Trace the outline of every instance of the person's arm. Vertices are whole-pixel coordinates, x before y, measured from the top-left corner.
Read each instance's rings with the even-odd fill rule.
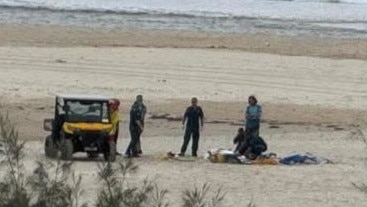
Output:
[[[143,130],[142,123],[141,125],[141,120],[138,118],[137,111],[136,109],[131,109],[130,114],[130,119],[142,130]]]
[[[144,126],[142,116],[142,114],[137,114],[135,115],[136,117],[136,123],[139,127],[142,132],[144,128]],[[134,113],[138,113],[140,112],[136,112]]]
[[[248,119],[250,118],[249,111],[249,107],[247,106],[245,110],[245,118]]]
[[[187,117],[188,117],[189,107],[188,107],[185,112],[183,117],[182,124],[183,125],[185,125]]]
[[[147,109],[145,105],[143,103],[142,107],[142,111],[141,120],[142,127],[144,127],[145,123],[145,118],[147,111]]]
[[[238,143],[240,139],[240,135],[238,134],[237,134],[233,141],[233,145],[234,144]]]
[[[135,122],[139,127],[140,129],[144,128],[142,126],[141,120],[136,120]]]
[[[262,114],[262,108],[259,104],[258,107],[258,108],[256,116],[257,119],[260,119]]]
[[[147,109],[145,105],[143,103],[142,108],[142,118],[144,119],[147,112]]]
[[[200,106],[200,111],[199,118],[200,116],[201,127],[205,126],[204,125],[204,120],[205,116],[204,118],[204,113],[201,107]]]

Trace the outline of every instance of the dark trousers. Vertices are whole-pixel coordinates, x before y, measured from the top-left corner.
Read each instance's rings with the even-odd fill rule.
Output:
[[[137,154],[142,154],[141,143],[141,138],[140,140],[141,136],[140,134],[139,137],[138,141],[136,145],[136,150]],[[142,124],[144,128],[144,120],[142,120]]]
[[[136,151],[138,154],[142,154],[141,144],[140,141],[140,137],[136,145]]]
[[[131,138],[130,142],[126,151],[125,154],[129,156],[133,156],[138,154],[137,149],[137,144],[141,142],[140,141],[141,130],[137,128],[130,128],[130,132]]]
[[[200,135],[199,130],[200,129],[194,129],[186,128],[184,138],[183,144],[181,148],[181,153],[183,154],[185,153],[187,148],[190,141],[191,135],[192,137],[192,156],[197,156],[197,152],[198,148]]]
[[[262,145],[256,145],[252,147],[251,148],[251,153],[256,156],[258,156],[262,154],[262,153],[266,151],[266,147]]]
[[[241,155],[245,155],[247,158],[251,159],[255,159],[264,152],[266,151],[266,146],[262,145],[252,145],[254,146],[242,145],[244,146],[240,147],[239,152]]]
[[[251,135],[255,136],[259,136],[259,133],[260,125],[256,125],[254,126],[246,126],[246,132],[250,134]]]

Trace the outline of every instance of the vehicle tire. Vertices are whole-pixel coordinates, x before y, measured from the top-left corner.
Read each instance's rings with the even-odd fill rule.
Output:
[[[116,146],[116,142],[114,141],[109,141],[108,144],[108,150],[104,153],[104,157],[106,161],[110,162],[114,162],[116,159],[116,150],[117,152]]]
[[[45,149],[45,155],[50,158],[56,158],[58,154],[57,145],[54,143],[51,135],[50,135],[46,137],[45,142],[44,151]]]
[[[87,152],[87,157],[93,159],[98,158],[99,154],[96,152]]]
[[[73,143],[71,139],[64,139],[62,144],[61,147],[61,158],[62,160],[66,160],[67,161],[72,160],[74,145],[73,147]]]

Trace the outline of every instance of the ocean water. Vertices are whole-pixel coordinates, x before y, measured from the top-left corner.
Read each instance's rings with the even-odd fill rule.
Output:
[[[172,29],[215,32],[236,33],[271,33],[289,35],[303,35],[330,36],[344,38],[354,37],[359,38],[367,38],[367,0],[0,0],[0,22],[7,23],[40,24],[113,28],[163,29]]]

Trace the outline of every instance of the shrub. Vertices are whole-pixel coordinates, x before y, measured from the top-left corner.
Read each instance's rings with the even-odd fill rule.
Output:
[[[146,206],[165,207],[169,205],[164,201],[168,191],[164,190],[160,190],[157,185],[147,179],[144,180],[141,186],[132,185],[128,181],[126,176],[136,172],[138,168],[131,160],[118,162],[118,165],[112,165],[110,162],[99,165],[99,172],[98,174],[99,180],[102,184],[102,189],[100,190],[96,204],[97,207],[141,207]]]
[[[24,156],[23,150],[24,148],[24,142],[19,139],[18,133],[15,128],[11,123],[8,116],[0,115],[0,148],[1,160],[0,165],[7,169],[4,178],[0,182],[0,206],[7,207],[29,207],[30,198],[27,192],[26,187],[26,175],[24,174],[25,170],[24,166],[21,161]]]
[[[32,190],[34,199],[32,207],[73,207],[86,206],[86,204],[79,205],[79,198],[84,192],[81,188],[81,176],[76,176],[74,172],[71,170],[72,162],[63,162],[58,159],[56,163],[44,161],[43,162],[39,161],[37,163],[38,167],[34,171],[33,176],[29,177],[28,183]]]
[[[37,161],[37,166],[32,175],[28,176],[24,174],[25,170],[23,163],[25,142],[20,140],[17,131],[7,115],[5,116],[0,113],[0,165],[6,169],[5,174],[0,181],[0,207],[87,207],[86,203],[80,203],[80,198],[84,192],[81,185],[82,177],[76,175],[72,169],[72,162],[64,162],[60,160],[52,161],[43,160]],[[123,160],[115,164],[109,162],[98,165],[98,175],[99,181],[102,185],[99,191],[95,205],[97,207],[168,207],[169,203],[166,200],[168,194],[167,190],[159,188],[157,184],[145,178],[141,185],[134,185],[128,181],[127,176],[137,172],[138,166],[130,160]],[[210,184],[204,184],[201,189],[196,187],[192,190],[185,190],[182,197],[183,203],[183,207],[220,207],[224,199],[225,195],[220,187],[213,197],[208,199],[207,193],[210,191]],[[255,207],[251,203],[249,207]]]
[[[24,174],[25,170],[22,160],[24,157],[24,141],[20,141],[17,131],[14,126],[10,121],[8,116],[0,115],[0,143],[1,165],[7,169],[5,176],[0,182],[0,206],[5,207],[73,207],[86,206],[85,204],[79,205],[79,198],[82,194],[81,183],[81,176],[77,177],[71,169],[72,163],[62,162],[58,160],[55,165],[52,161],[38,161],[37,166],[32,175],[28,176]],[[50,172],[54,170],[53,174]]]
[[[207,197],[207,193],[208,193],[210,189],[210,185],[206,183],[202,186],[201,190],[195,186],[193,190],[184,190],[182,200],[183,198],[183,207],[219,207],[223,201],[225,196],[225,193],[223,193],[221,188],[220,188],[216,191],[215,196],[208,200]]]

